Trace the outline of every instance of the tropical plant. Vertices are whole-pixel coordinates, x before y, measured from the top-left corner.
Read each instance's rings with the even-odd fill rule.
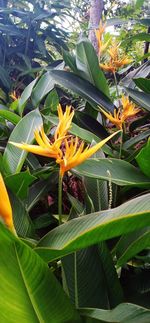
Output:
[[[101,50],[98,58],[92,44],[84,38],[78,42],[74,53],[63,50],[64,63],[56,62],[55,67],[46,68],[44,72],[27,85],[19,98],[14,101],[15,109],[1,105],[0,110],[0,216],[1,222],[0,249],[1,256],[0,267],[0,309],[2,323],[29,322],[59,322],[132,322],[145,323],[150,321],[149,284],[150,208],[149,136],[150,82],[148,78],[149,62],[134,68],[133,62],[129,73],[123,71],[123,63],[130,63],[118,44],[112,46],[110,38],[102,56]],[[99,64],[112,64],[113,70],[104,73]],[[105,37],[101,37],[99,44],[105,43]]]

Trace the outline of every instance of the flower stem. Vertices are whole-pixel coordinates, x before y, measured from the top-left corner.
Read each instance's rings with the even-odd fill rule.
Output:
[[[117,81],[116,74],[114,71],[113,76],[114,74],[114,79],[116,88],[116,92],[119,100],[119,93]]]
[[[58,209],[59,221],[59,225],[63,224],[62,223],[62,184],[63,178],[60,174],[59,176],[58,189]]]
[[[119,155],[119,159],[121,159],[122,152],[123,138],[123,131],[122,129],[120,136],[120,146]]]

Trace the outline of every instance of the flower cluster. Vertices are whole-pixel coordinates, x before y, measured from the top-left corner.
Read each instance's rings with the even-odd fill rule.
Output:
[[[122,109],[119,108],[118,110],[114,109],[114,115],[113,115],[110,113],[108,113],[102,109],[101,110],[106,117],[115,125],[116,125],[117,128],[122,129],[122,126],[124,122],[125,122],[127,118],[131,117],[138,113],[140,110],[140,109],[135,107],[135,104],[131,101],[129,101],[129,98],[125,96],[122,96],[121,103],[122,101]]]
[[[109,57],[110,57],[108,62],[104,64],[100,64],[100,67],[105,71],[111,72],[114,73],[121,67],[128,64],[132,62],[132,59],[130,59],[125,55],[121,55],[119,51],[119,45],[115,43],[108,51]]]
[[[102,24],[102,22],[100,19],[99,28],[95,30],[95,33],[98,44],[98,55],[100,56],[106,49],[109,44],[110,40],[108,40],[108,41],[104,43],[104,41],[102,39],[103,34],[105,30],[106,24]]]
[[[66,106],[65,112],[62,111],[61,104],[58,107],[58,112],[59,122],[54,134],[54,137],[52,141],[48,138],[44,131],[43,126],[38,130],[36,129],[34,133],[36,141],[38,145],[31,145],[24,143],[19,143],[9,142],[17,147],[38,155],[54,158],[56,162],[60,167],[60,176],[63,177],[64,173],[74,167],[77,166],[93,155],[95,153],[109,140],[117,133],[112,134],[92,147],[88,147],[84,148],[84,142],[77,137],[72,136],[68,134],[68,130],[70,129],[73,116],[74,116],[74,111],[72,111],[70,106]]]
[[[126,55],[122,55],[120,52],[119,44],[115,43],[114,43],[108,51],[107,49],[107,53],[109,56],[109,58],[107,62],[103,64],[101,62],[100,66],[104,71],[111,72],[114,74],[118,69],[132,62],[132,59],[129,59]],[[110,39],[106,42],[104,43],[102,39],[106,26],[106,24],[102,24],[102,21],[100,21],[99,27],[100,28],[95,30],[95,34],[97,39],[99,54],[99,58],[101,54],[102,53],[106,50],[109,45],[110,41]]]

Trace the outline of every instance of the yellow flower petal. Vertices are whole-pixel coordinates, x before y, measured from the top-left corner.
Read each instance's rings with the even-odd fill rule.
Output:
[[[64,173],[72,168],[73,168],[84,162],[84,161],[90,157],[95,153],[109,140],[116,134],[120,131],[118,131],[112,134],[108,137],[97,144],[95,146],[88,148],[86,147],[84,150],[84,143],[83,141],[77,149],[77,144],[78,142],[79,144],[79,139],[77,138],[75,139],[74,144],[73,146],[68,144],[67,141],[65,146],[66,150],[64,155],[65,156],[60,159],[59,159],[55,161],[60,165],[60,174],[63,178]],[[75,147],[76,149],[74,149],[74,145]]]
[[[62,111],[61,104],[60,106],[59,104],[58,109],[59,122],[55,132],[54,137],[55,141],[59,138],[64,137],[70,128],[71,126],[72,119],[74,115],[74,111],[71,111],[71,106],[66,106],[66,109],[64,115]]]
[[[124,119],[120,111],[120,110],[119,108],[117,112],[115,108],[114,111],[114,117],[112,114],[108,113],[104,110],[101,108],[100,109],[104,115],[105,115],[107,119],[109,119],[111,123],[117,126],[120,130],[122,129],[122,125],[124,121]]]
[[[3,220],[7,227],[14,233],[15,233],[15,229],[14,227],[12,214],[12,210],[9,198],[1,173],[0,174],[0,216]]]
[[[36,145],[31,145],[24,143],[20,143],[8,142],[18,148],[25,150],[25,151],[33,153],[39,155],[52,158],[56,158],[57,156],[58,151],[53,149],[53,147],[51,148],[44,148],[40,146]]]

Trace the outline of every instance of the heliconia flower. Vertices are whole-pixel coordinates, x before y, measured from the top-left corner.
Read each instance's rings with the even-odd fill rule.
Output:
[[[119,44],[118,46],[115,42],[114,44],[108,51],[110,57],[109,61],[104,64],[100,64],[100,67],[104,70],[108,72],[110,72],[115,73],[119,68],[132,62],[132,59],[130,59],[125,55],[120,55],[119,50]]]
[[[1,172],[0,174],[0,217],[9,229],[14,233],[16,233],[15,230],[13,222],[12,210],[9,198],[5,185]]]
[[[58,109],[59,122],[54,135],[54,142],[51,142],[45,133],[43,128],[42,126],[39,130],[35,129],[34,134],[37,143],[39,144],[37,145],[32,145],[24,143],[19,143],[9,142],[12,144],[17,147],[26,151],[29,152],[39,155],[52,158],[57,158],[60,150],[61,143],[70,127],[71,127],[71,123],[74,113],[74,111],[71,112],[71,107],[67,106],[66,109],[65,113],[63,114],[61,106],[59,104]]]
[[[105,51],[108,46],[110,42],[110,40],[109,40],[105,43],[103,42],[102,37],[103,34],[105,30],[106,26],[106,24],[103,24],[101,20],[100,19],[99,28],[97,29],[95,29],[95,33],[98,44],[98,51],[99,55],[103,52]]]
[[[116,66],[111,62],[110,62],[103,64],[99,64],[99,65],[104,71],[109,72],[115,73],[117,69],[116,70]]]
[[[9,142],[10,143],[16,147],[35,154],[47,157],[53,158],[57,158],[59,147],[59,141],[61,145],[61,140],[59,140],[58,138],[57,143],[51,143],[49,139],[44,132],[44,130],[42,126],[41,129],[37,130],[34,131],[34,135],[38,145],[35,145],[23,143]]]
[[[128,119],[126,118],[131,117],[138,113],[140,110],[139,108],[135,108],[135,104],[131,101],[130,102],[129,97],[123,95],[121,100],[123,109],[122,113],[125,119]]]
[[[59,104],[57,111],[58,110],[59,123],[56,129],[54,136],[55,141],[60,138],[65,136],[69,129],[70,129],[72,120],[74,115],[74,111],[72,110],[71,112],[71,106],[66,106],[66,110],[65,111],[63,115],[63,113],[61,105]]]
[[[19,99],[21,97],[19,96],[18,96],[15,90],[10,94],[10,97],[15,101]]]
[[[109,136],[105,139],[93,146],[89,148],[89,147],[84,148],[84,142],[81,142],[80,144],[80,140],[77,136],[76,138],[72,137],[71,138],[69,143],[67,139],[64,140],[65,146],[65,147],[64,151],[56,161],[60,166],[60,174],[63,178],[64,173],[69,170],[77,166],[82,163],[89,158],[95,153],[109,140],[116,134],[120,131],[117,131]]]
[[[129,98],[125,96],[122,96],[121,102],[122,104],[122,110],[120,107],[116,112],[116,109],[114,109],[114,115],[111,115],[113,114],[107,112],[101,108],[100,109],[105,116],[109,119],[111,123],[117,126],[117,128],[122,129],[122,126],[126,119],[137,114],[140,110],[139,108],[135,108],[135,104],[131,101],[129,101]]]
[[[122,128],[122,124],[123,126],[124,119],[120,110],[121,109],[116,110],[115,108],[114,111],[114,115],[112,115],[109,111],[109,113],[104,110],[101,107],[100,109],[102,112],[111,123],[117,126],[117,128],[121,130]]]

